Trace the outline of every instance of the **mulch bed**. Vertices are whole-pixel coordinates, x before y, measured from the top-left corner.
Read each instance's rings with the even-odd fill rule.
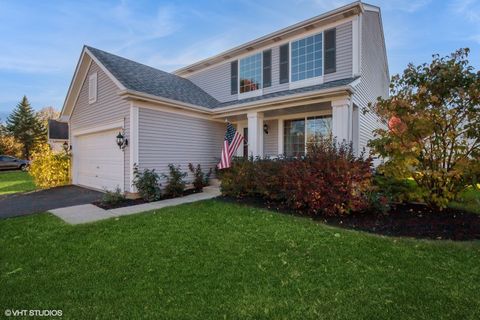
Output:
[[[100,201],[97,201],[91,203],[96,206],[106,210],[119,208],[148,203],[148,201],[146,201],[140,198],[141,199],[125,199],[124,201],[114,204],[105,204]],[[198,192],[194,189],[187,189],[182,193],[182,197],[185,196],[193,194]],[[172,197],[162,197],[159,201],[174,198]]]
[[[333,217],[321,215],[313,217],[314,220],[335,226],[389,236],[410,237],[422,239],[449,240],[463,241],[480,239],[480,215],[455,209],[448,208],[442,211],[435,212],[422,204],[412,203],[394,205],[387,214],[368,212],[354,213],[340,217]],[[244,199],[238,199],[227,197],[221,197],[220,200],[228,202],[242,203],[283,213],[306,216],[300,212],[296,212],[277,204],[265,203],[261,200],[252,198]]]

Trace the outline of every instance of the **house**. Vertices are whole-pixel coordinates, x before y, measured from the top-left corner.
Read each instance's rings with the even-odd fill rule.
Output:
[[[48,119],[48,143],[53,151],[59,152],[65,149],[68,145],[69,138],[68,137],[69,131],[68,127],[68,123],[59,121],[54,119]]]
[[[199,163],[206,169],[218,164],[226,126],[225,119],[236,125],[249,141],[238,150],[238,155],[273,156],[280,154],[297,155],[305,153],[308,142],[316,136],[331,133],[339,140],[352,142],[356,153],[366,147],[374,129],[381,125],[373,115],[363,114],[362,110],[379,96],[388,96],[389,76],[380,8],[358,1],[293,25],[170,73],[163,71],[87,46],[83,49],[61,113],[61,120],[69,122],[70,142],[73,156],[72,169],[72,183],[99,189],[120,187],[126,192],[135,192],[132,182],[134,166],[165,172],[169,163],[180,164],[185,170],[188,162]],[[117,145],[117,137],[123,138],[123,144]]]

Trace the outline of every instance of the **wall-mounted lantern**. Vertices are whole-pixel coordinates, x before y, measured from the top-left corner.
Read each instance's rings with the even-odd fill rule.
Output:
[[[265,134],[268,134],[269,132],[269,128],[267,124],[265,123],[263,127],[263,130]]]
[[[116,142],[119,147],[122,151],[124,150],[127,145],[128,147],[128,139],[125,137],[124,132],[120,131],[116,137]]]

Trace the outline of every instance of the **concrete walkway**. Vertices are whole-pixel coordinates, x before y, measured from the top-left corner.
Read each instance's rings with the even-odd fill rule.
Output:
[[[215,198],[221,194],[219,188],[214,186],[204,187],[203,192],[182,197],[164,200],[137,205],[107,210],[103,209],[91,204],[73,206],[50,210],[50,212],[70,224],[77,224],[88,223],[115,217],[134,214],[151,210],[188,203]]]

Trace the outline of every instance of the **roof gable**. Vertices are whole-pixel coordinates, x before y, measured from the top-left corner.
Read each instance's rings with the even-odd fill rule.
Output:
[[[86,48],[125,88],[131,90],[165,98],[203,107],[208,108],[214,108],[219,102],[189,80],[173,74],[159,70],[125,58],[120,57],[98,49],[86,46]]]

